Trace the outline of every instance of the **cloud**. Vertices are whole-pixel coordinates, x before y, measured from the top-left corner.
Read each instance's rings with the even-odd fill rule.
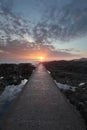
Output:
[[[13,34],[17,40],[18,39],[23,40],[25,34],[32,35],[32,36],[37,43],[51,43],[56,40],[60,40],[65,41],[71,40],[85,35],[87,34],[87,0],[63,0],[61,3],[61,0],[49,0],[48,2],[45,0],[42,1],[38,0],[37,4],[41,5],[40,6],[41,14],[42,18],[38,21],[36,25],[33,25],[33,28],[29,26],[29,23],[19,16],[17,15],[13,12],[14,0],[1,0],[0,3],[0,40],[1,38],[0,42],[6,42],[7,38],[12,39]],[[41,10],[41,7],[46,9]]]
[[[48,6],[46,12],[42,16],[42,20],[37,23],[38,24],[34,27],[33,31],[34,35],[36,41],[44,42],[48,42],[50,40],[48,39],[55,40],[59,40],[66,41],[78,38],[78,37],[85,36],[87,33],[87,0],[70,0],[69,2],[65,4],[65,2],[61,7],[61,3],[59,8],[59,6],[54,4],[50,6]]]
[[[46,60],[54,60],[65,59],[63,58],[67,59],[75,57],[79,57],[81,55],[78,55],[72,52],[70,52],[67,50],[56,49],[51,45],[47,45],[35,43],[23,41],[20,44],[20,41],[16,40],[12,40],[14,41],[8,41],[8,44],[4,45],[1,44],[0,47],[0,59],[5,59],[3,60],[7,59],[9,60],[13,59],[11,60],[15,59],[28,60],[38,60],[38,57],[43,56],[44,56]]]
[[[76,51],[72,48],[68,49],[55,49],[53,45],[51,44],[48,45],[48,43],[52,43],[55,40],[62,40],[64,41],[73,39],[81,36],[87,34],[87,1],[85,0],[75,0],[66,2],[66,0],[62,0],[64,1],[62,4],[61,0],[49,1],[47,5],[46,4],[46,0],[44,0],[44,2],[43,6],[45,7],[44,12],[41,11],[42,15],[41,14],[42,17],[40,21],[39,20],[35,26],[34,24],[31,32],[30,28],[31,29],[29,25],[26,20],[17,15],[13,12],[14,0],[1,0],[0,3],[0,59],[33,59],[41,55],[45,56],[47,60],[57,59],[55,60],[60,59],[67,58],[67,59],[75,57],[79,57],[81,55],[77,55]]]
[[[2,11],[3,9],[5,13],[11,13],[14,3],[14,0],[0,0]]]
[[[13,13],[12,6],[13,8],[13,0],[1,0],[0,3],[0,43],[6,44],[8,41],[7,41],[8,39],[12,40],[14,35],[16,40],[17,39],[23,40],[24,39],[24,35],[26,34],[30,36],[31,34],[29,28],[29,22],[27,25],[27,21],[22,18],[19,16]]]
[[[33,31],[33,35],[34,35],[35,42],[40,43],[47,43],[48,41],[47,42],[48,37],[48,33],[47,28],[43,23],[39,23],[34,27]]]
[[[70,52],[80,52],[80,50],[77,50],[73,48],[69,48],[65,49],[61,49],[61,51]]]

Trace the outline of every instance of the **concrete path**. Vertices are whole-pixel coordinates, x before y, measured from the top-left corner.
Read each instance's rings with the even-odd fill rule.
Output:
[[[80,115],[75,109],[72,105],[70,105],[66,98],[64,96],[59,90],[48,73],[42,65],[39,65],[33,74],[31,78],[25,86],[23,90],[19,96],[9,110],[2,122],[0,130],[86,130],[84,124],[83,120],[82,120]]]

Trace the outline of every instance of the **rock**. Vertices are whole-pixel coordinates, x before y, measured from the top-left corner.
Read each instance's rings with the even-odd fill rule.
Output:
[[[0,82],[0,91],[3,91],[5,87],[5,84],[2,82]]]

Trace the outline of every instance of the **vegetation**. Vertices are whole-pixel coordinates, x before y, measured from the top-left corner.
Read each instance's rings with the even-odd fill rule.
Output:
[[[80,112],[85,120],[87,126],[87,61],[76,61],[72,60],[74,61],[57,61],[47,62],[43,63],[47,69],[51,72],[51,76],[58,82],[65,84],[71,85],[76,87],[76,90],[75,91],[67,90],[61,90],[70,101],[72,104],[76,106],[76,107]]]
[[[0,64],[0,91],[4,91],[2,90],[8,85],[16,84],[15,85],[22,83],[21,82],[21,80],[26,79],[28,79],[32,73],[32,72],[35,68],[32,64],[28,63],[22,63],[18,64]]]

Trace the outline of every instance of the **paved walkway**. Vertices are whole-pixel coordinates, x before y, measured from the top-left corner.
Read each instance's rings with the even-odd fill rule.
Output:
[[[48,73],[42,65],[39,65],[33,74],[31,78],[25,86],[19,97],[16,100],[9,110],[9,111],[6,116],[2,123],[1,128],[0,130],[85,130],[85,128],[84,123],[79,114],[72,105],[70,105],[66,98],[61,93],[57,87]]]

